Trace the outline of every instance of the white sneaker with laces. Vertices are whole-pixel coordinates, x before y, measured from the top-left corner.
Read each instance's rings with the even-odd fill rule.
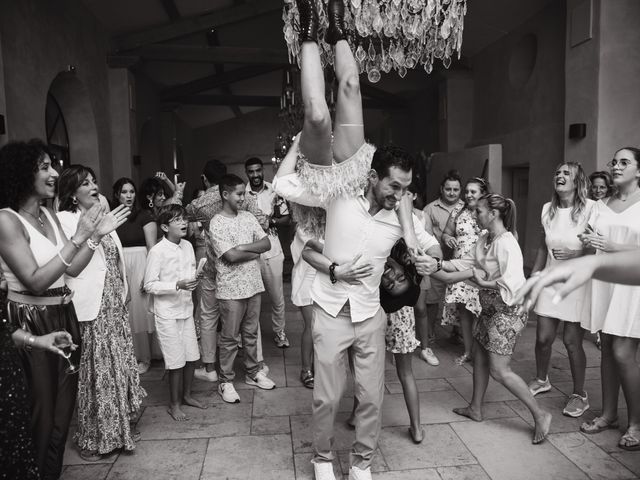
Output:
[[[269,374],[270,370],[268,366],[263,362],[261,368],[258,370],[261,372],[266,376]]]
[[[274,389],[276,385],[273,381],[266,376],[260,369],[255,375],[256,376],[253,378],[246,374],[245,381],[248,385],[256,386],[262,389],[269,390]]]
[[[563,411],[563,415],[569,416],[575,418],[579,417],[585,413],[590,407],[586,391],[584,397],[577,394],[572,394],[569,399]]]
[[[437,366],[440,364],[439,360],[431,348],[426,348],[421,350],[420,357],[430,365],[433,366]]]
[[[364,470],[354,466],[352,466],[349,471],[349,480],[372,480],[371,469],[369,468],[364,469]]]
[[[333,464],[330,462],[320,462],[318,463],[312,462],[314,469],[314,474],[315,480],[336,480],[333,469]]]
[[[215,370],[207,372],[205,367],[194,369],[194,377],[199,380],[211,382],[218,382],[218,375]]]
[[[535,378],[529,383],[528,387],[532,395],[535,396],[540,393],[542,393],[550,391],[552,387],[548,378],[548,376],[545,380],[541,380],[537,378]]]
[[[240,398],[235,389],[233,383],[229,382],[223,382],[218,385],[218,391],[221,396],[225,402],[230,403],[240,403]]]

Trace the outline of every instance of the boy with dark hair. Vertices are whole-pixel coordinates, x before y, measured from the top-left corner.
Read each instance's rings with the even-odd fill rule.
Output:
[[[215,257],[217,296],[219,302],[222,327],[219,345],[220,379],[218,390],[224,401],[230,403],[239,403],[240,399],[234,387],[233,382],[235,376],[233,367],[238,348],[238,339],[241,332],[244,351],[245,383],[264,389],[274,389],[275,385],[260,368],[257,356],[257,349],[261,296],[264,289],[258,262],[259,255],[271,248],[268,237],[254,216],[250,213],[239,209],[244,201],[245,193],[245,184],[237,175],[226,175],[220,180],[219,189],[223,204],[221,212],[213,217],[210,224],[210,235]]]
[[[144,289],[153,296],[153,308],[156,330],[165,362],[165,369],[169,371],[170,405],[168,412],[175,421],[189,420],[188,416],[180,409],[184,404],[205,410],[206,406],[192,396],[191,389],[196,361],[200,359],[193,316],[192,292],[197,286],[195,255],[191,244],[183,238],[187,235],[187,221],[185,209],[179,205],[171,205],[161,210],[157,222],[165,236],[149,251],[144,278]]]

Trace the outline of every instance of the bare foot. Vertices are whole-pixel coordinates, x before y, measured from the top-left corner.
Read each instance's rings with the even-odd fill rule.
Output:
[[[412,427],[409,427],[409,432],[412,439],[415,444],[418,444],[422,442],[424,438],[424,429],[420,426],[417,430]]]
[[[457,408],[453,408],[453,412],[457,414],[471,419],[475,421],[480,422],[484,420],[481,413],[476,411],[470,406],[467,407]]]
[[[191,396],[184,396],[183,399],[183,404],[191,406],[196,408],[203,409],[207,409],[207,406],[193,397]]]
[[[189,420],[189,417],[181,410],[179,405],[174,405],[176,406],[170,406],[167,410],[167,411],[175,421],[184,421]]]
[[[533,438],[532,443],[536,445],[542,443],[546,438],[549,432],[552,416],[549,412],[544,412],[540,419],[534,419],[535,423],[535,430]]]

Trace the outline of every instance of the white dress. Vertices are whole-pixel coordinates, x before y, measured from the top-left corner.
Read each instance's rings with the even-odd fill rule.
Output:
[[[604,333],[623,337],[640,338],[640,286],[633,286],[616,284],[592,280],[592,314],[589,321],[582,322],[583,328],[595,332],[601,329]],[[616,213],[601,201],[597,201],[591,222],[596,232],[608,237],[611,242],[640,247],[640,202],[635,203],[622,212]],[[638,268],[638,265],[630,265],[629,268]],[[596,254],[603,254],[600,250]]]
[[[545,241],[548,253],[545,267],[548,268],[564,261],[555,259],[552,254],[552,249],[562,247],[573,250],[583,250],[583,244],[577,236],[585,231],[592,213],[595,202],[588,199],[585,209],[576,223],[572,218],[572,208],[558,208],[553,219],[549,221],[548,214],[551,203],[546,203],[542,209],[541,219],[545,234]],[[569,322],[579,322],[584,318],[590,318],[590,283],[588,282],[572,292],[555,306],[552,302],[559,285],[552,285],[544,288],[539,295],[534,311],[538,315],[557,319]]]
[[[302,252],[306,243],[313,238],[311,235],[306,234],[298,227],[291,245],[291,253],[294,264],[292,271],[291,290],[291,300],[293,304],[299,307],[312,305],[311,292],[311,287],[317,271],[302,258]]]

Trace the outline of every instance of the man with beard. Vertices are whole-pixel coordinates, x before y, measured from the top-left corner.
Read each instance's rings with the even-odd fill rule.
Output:
[[[254,197],[260,210],[267,216],[269,224],[268,234],[272,249],[260,255],[259,262],[263,282],[272,304],[272,323],[275,344],[279,348],[286,348],[290,345],[285,333],[285,306],[283,284],[283,269],[284,255],[278,235],[277,226],[289,225],[290,219],[286,203],[282,198],[277,196],[270,183],[264,181],[263,164],[261,158],[253,157],[245,161],[245,172],[249,181],[246,187],[246,198]]]
[[[287,200],[311,207],[323,207],[326,211],[324,256],[329,260],[318,269],[311,291],[313,302],[313,340],[315,352],[315,381],[313,393],[313,414],[314,470],[317,478],[334,479],[331,470],[333,425],[346,380],[347,351],[351,348],[354,370],[355,392],[358,405],[355,414],[356,439],[352,449],[350,478],[371,479],[370,467],[380,432],[384,382],[385,338],[386,315],[380,305],[379,287],[387,259],[393,246],[404,234],[395,209],[412,181],[413,158],[403,149],[393,146],[378,148],[373,155],[365,189],[354,196],[348,194],[326,200],[311,192],[296,171],[298,138],[278,170],[272,187]],[[413,215],[414,230],[420,248],[427,253],[417,255],[416,266],[420,274],[428,275],[441,269],[441,249],[436,239],[424,231],[417,217]],[[355,272],[358,282],[353,284],[340,280],[342,270],[348,268]],[[358,275],[359,269],[367,275]]]

